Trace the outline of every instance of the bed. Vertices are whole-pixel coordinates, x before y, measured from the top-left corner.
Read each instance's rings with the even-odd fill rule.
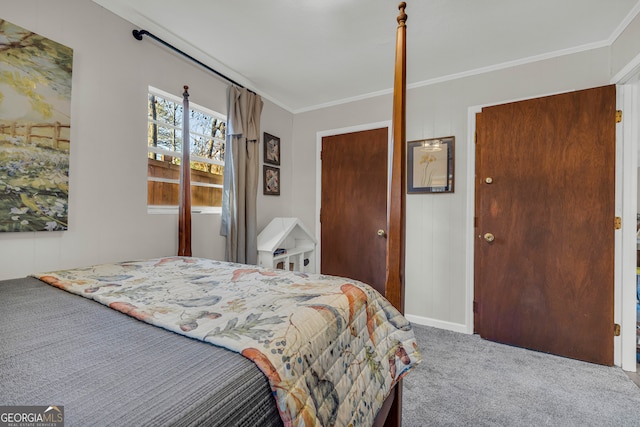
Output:
[[[190,223],[182,217],[190,213],[189,196],[181,197],[178,256],[101,265],[35,274],[31,277],[0,282],[0,338],[0,405],[56,405],[64,407],[66,425],[214,425],[225,426],[328,425],[401,425],[402,378],[421,360],[410,325],[403,316],[404,224],[405,187],[404,180],[405,135],[405,3],[399,5],[393,108],[393,151],[387,237],[387,279],[382,290],[346,278],[281,271],[190,257]]]

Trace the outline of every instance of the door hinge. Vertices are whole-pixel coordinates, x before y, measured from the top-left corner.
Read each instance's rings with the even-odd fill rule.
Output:
[[[474,143],[478,144],[477,143],[477,132],[474,132]]]
[[[616,110],[616,123],[620,123],[622,120],[622,110]]]
[[[616,230],[622,229],[621,228],[622,226],[621,221],[621,217],[615,217],[614,222],[614,226]]]
[[[613,328],[614,336],[620,336],[621,330],[621,326],[619,324],[615,323]]]
[[[477,228],[478,226],[478,217],[476,216],[474,216],[474,228]]]
[[[478,302],[474,300],[473,303],[473,313],[478,313]]]

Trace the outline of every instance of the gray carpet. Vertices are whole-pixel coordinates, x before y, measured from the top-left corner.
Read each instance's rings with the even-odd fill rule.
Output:
[[[429,327],[414,325],[417,339],[423,354],[423,362],[404,379],[403,408],[403,427],[446,426],[640,426],[640,390],[620,368],[602,366],[490,342],[473,335],[462,334]]]

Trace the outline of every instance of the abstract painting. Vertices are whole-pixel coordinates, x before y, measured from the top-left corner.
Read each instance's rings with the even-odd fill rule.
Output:
[[[264,150],[264,162],[270,164],[276,165],[280,165],[280,138],[264,132],[263,134]]]
[[[263,195],[280,195],[280,170],[277,168],[263,165]]]
[[[62,231],[68,229],[68,194],[69,172],[71,86],[73,49],[63,45],[0,18],[0,232]]]

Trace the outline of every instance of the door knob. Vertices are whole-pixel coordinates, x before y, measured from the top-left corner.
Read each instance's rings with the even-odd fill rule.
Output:
[[[383,229],[379,229],[377,232],[377,235],[381,237],[386,237],[386,233]]]
[[[488,242],[493,242],[495,240],[495,236],[491,233],[485,233],[484,235],[484,239]]]

